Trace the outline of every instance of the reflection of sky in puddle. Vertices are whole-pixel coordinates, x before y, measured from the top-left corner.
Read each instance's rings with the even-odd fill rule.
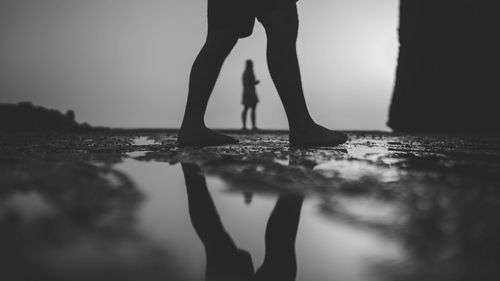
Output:
[[[285,160],[276,158],[272,160],[274,161],[274,162],[279,164],[283,166],[288,166],[290,161],[288,160],[290,159],[287,159]]]
[[[371,262],[402,260],[402,250],[397,242],[381,236],[377,233],[358,228],[343,222],[321,216],[315,200],[307,199],[303,205],[296,242],[297,259],[298,267],[297,280],[374,280],[369,273]],[[145,163],[130,159],[117,166],[118,169],[127,173],[145,193],[146,201],[139,210],[137,228],[147,237],[170,253],[181,271],[186,273],[188,279],[203,280],[205,269],[205,253],[203,245],[196,234],[190,221],[186,191],[181,165],[172,166],[166,163],[149,162]],[[255,195],[251,204],[246,205],[242,194],[226,192],[227,187],[224,181],[216,177],[210,176],[206,178],[209,190],[225,227],[239,248],[250,251],[256,269],[262,264],[265,252],[264,237],[267,221],[276,201],[276,197]],[[359,208],[371,208],[365,204]]]
[[[53,208],[47,203],[45,199],[35,192],[31,192],[24,194],[16,194],[4,202],[0,208],[0,216],[7,212],[14,212],[20,216],[23,221],[28,222],[53,214],[54,212]]]
[[[314,167],[314,170],[318,171],[327,177],[339,177],[346,180],[354,181],[359,180],[364,177],[371,177],[379,179],[382,182],[388,182],[397,181],[400,177],[400,171],[396,169],[384,167],[379,167],[366,162],[347,160],[332,160],[327,162],[320,164]]]
[[[336,159],[315,165],[314,169],[329,178],[339,178],[350,181],[357,181],[365,177],[375,178],[382,182],[391,182],[399,180],[401,175],[399,169],[390,167],[391,164],[395,164],[401,160],[399,159],[388,158],[389,150],[382,143],[378,146],[372,146],[368,147],[364,146],[360,146],[348,147],[347,150],[348,159]],[[378,164],[373,164],[378,162]]]
[[[135,151],[127,153],[127,156],[132,157],[132,158],[145,156],[147,153],[147,151]]]
[[[157,141],[149,137],[145,136],[141,136],[137,137],[132,140],[132,144],[135,145],[152,145],[157,144]]]
[[[339,201],[343,208],[347,210],[351,214],[354,216],[362,217],[368,220],[378,221],[382,222],[386,224],[391,224],[395,223],[399,220],[401,215],[401,211],[395,206],[378,200],[367,198],[343,198],[339,200]]]
[[[384,155],[388,153],[388,149],[386,147],[380,146],[367,147],[365,146],[356,146],[358,147],[347,148],[348,154],[351,158],[362,160],[365,160],[376,161],[379,156]]]
[[[380,162],[389,165],[395,164],[402,161],[402,159],[398,158],[389,157],[391,153],[390,152],[387,146],[387,143],[383,142],[379,142],[376,146],[359,146],[348,147],[347,150],[349,158],[357,160],[373,162]]]
[[[354,281],[361,280],[376,280],[370,273],[374,266],[371,262],[384,262],[402,259],[402,253],[400,247],[395,241],[387,240],[371,232],[356,228],[348,224],[318,216],[311,206],[303,210],[299,232],[296,245],[299,265],[298,280],[350,280]]]

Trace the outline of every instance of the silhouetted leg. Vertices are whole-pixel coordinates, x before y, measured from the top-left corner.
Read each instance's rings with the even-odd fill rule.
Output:
[[[251,116],[252,126],[253,130],[257,130],[256,123],[256,105],[253,105],[251,108]]]
[[[247,114],[249,107],[245,105],[243,110],[242,115],[243,130],[244,130],[248,129],[246,128],[246,124]]]
[[[218,31],[210,32],[202,49],[198,55],[192,67],[189,83],[189,89],[187,102],[184,117],[179,134],[179,146],[185,146],[208,145],[215,145],[233,143],[237,143],[236,139],[216,132],[206,128],[204,121],[204,117],[209,99],[214,87],[224,61],[235,45],[238,39],[229,32],[222,30]]]
[[[296,50],[296,43],[298,28],[298,18],[296,4],[291,4],[266,12],[260,19],[266,31],[267,39],[267,58],[269,70],[274,83],[277,89],[288,119],[290,131],[290,141],[291,145],[304,146],[327,145],[336,145],[346,141],[347,137],[343,134],[329,130],[315,123],[309,113],[304,97],[298,60]]]
[[[266,230],[265,242],[266,252],[263,265],[259,269],[256,274],[256,280],[263,281],[273,280],[288,281],[295,280],[297,269],[295,249],[295,243],[303,200],[303,196],[299,195],[281,195],[278,200],[269,219]]]
[[[224,228],[221,221],[206,185],[206,180],[199,167],[194,164],[181,164],[183,170],[186,186],[188,198],[189,212],[192,224],[196,232],[203,244],[205,248],[207,259],[207,279],[212,280],[220,280],[220,276],[233,276],[242,277],[247,276],[253,273],[253,266],[250,255],[248,253],[237,248],[234,242]]]

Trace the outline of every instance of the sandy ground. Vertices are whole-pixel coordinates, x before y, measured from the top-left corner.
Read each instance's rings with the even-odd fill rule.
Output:
[[[413,265],[401,271],[390,269],[392,280],[477,280],[498,280],[500,269],[496,265],[500,259],[500,152],[500,136],[426,135],[415,135],[372,132],[347,132],[351,139],[342,146],[304,149],[289,148],[286,133],[268,131],[255,134],[245,134],[234,131],[228,132],[240,140],[240,144],[217,147],[195,148],[176,148],[176,132],[156,130],[117,130],[81,134],[48,133],[44,134],[0,134],[0,202],[19,192],[37,191],[47,195],[63,210],[78,220],[90,222],[106,210],[118,206],[133,207],[141,200],[141,196],[125,173],[114,170],[113,166],[129,158],[147,162],[196,163],[208,174],[216,175],[228,182],[234,191],[248,191],[260,193],[298,193],[321,198],[320,210],[325,215],[396,237],[407,244]],[[346,200],[374,200],[396,206],[401,214],[397,220],[363,214],[350,209],[345,204]],[[0,206],[0,225],[5,229],[13,219]],[[113,175],[113,182],[101,174]],[[124,213],[124,220],[133,214]]]

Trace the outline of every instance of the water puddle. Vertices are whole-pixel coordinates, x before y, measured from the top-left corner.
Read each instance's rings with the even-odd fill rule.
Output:
[[[134,143],[140,151],[127,153],[110,151],[66,154],[48,151],[41,154],[23,153],[14,162],[5,161],[0,176],[0,280],[17,281],[45,280],[62,281],[106,281],[110,280],[131,281],[271,280],[288,281],[470,280],[500,280],[498,267],[500,226],[496,215],[500,209],[498,178],[484,179],[475,178],[464,169],[464,177],[434,167],[432,173],[405,168],[397,161],[404,161],[405,154],[386,149],[391,144],[382,142],[353,143],[345,151],[301,150],[280,153],[272,163],[268,160],[207,161],[198,159],[197,155],[211,150],[185,151],[184,156],[193,153],[193,157],[170,157],[179,151],[166,152],[150,145],[172,142],[174,137],[164,136],[155,138],[137,138]],[[170,164],[171,159],[195,159],[205,164],[205,169],[194,164],[184,163]],[[159,156],[144,157],[156,150]]]
[[[71,185],[54,183],[38,188],[27,185],[27,192],[15,192],[0,205],[0,241],[4,254],[9,257],[2,265],[9,280],[37,280],[37,275],[46,280],[166,280],[224,280],[222,276],[231,277],[227,280],[278,280],[319,281],[340,280],[344,281],[381,280],[378,267],[402,263],[406,260],[405,250],[400,241],[377,231],[357,225],[323,211],[324,199],[312,196],[306,198],[295,193],[281,194],[263,191],[262,187],[247,187],[239,192],[218,176],[205,174],[201,168],[193,164],[175,164],[138,160],[133,158],[141,153],[130,154],[112,168],[93,166],[83,169],[81,174],[75,174]],[[354,216],[387,222],[394,216],[395,210],[379,204],[338,197],[338,207]],[[24,264],[30,264],[30,271],[21,269]]]
[[[136,145],[141,146],[158,144],[158,141],[150,137],[144,136],[140,136],[133,139],[132,140],[132,145]]]
[[[387,167],[382,167],[370,164],[370,163],[360,161],[344,160],[332,160],[315,166],[314,169],[329,178],[333,178],[338,177],[350,181],[356,181],[366,177],[375,178],[385,183],[398,181],[401,175],[401,171]]]
[[[350,157],[354,159],[361,160],[368,160],[376,162],[377,161],[379,157],[383,156],[389,153],[389,151],[387,147],[383,146],[369,146],[371,147],[363,146],[357,146],[359,147],[347,148],[347,152]]]
[[[192,164],[180,165],[170,165],[166,163],[145,163],[130,159],[116,168],[128,174],[144,192],[146,200],[138,212],[137,228],[146,237],[169,253],[176,262],[188,280],[203,280],[206,270],[215,275],[232,273],[241,278],[251,273],[233,273],[235,266],[254,268],[257,273],[255,279],[280,273],[284,276],[296,274],[296,280],[377,280],[371,272],[378,263],[390,262],[403,260],[404,254],[398,242],[373,232],[321,215],[318,208],[319,203],[317,199],[305,199],[297,195],[268,195],[228,192],[228,185],[218,177],[204,175],[200,168]],[[359,208],[370,214],[369,206],[364,204]],[[245,259],[248,254],[251,258]]]

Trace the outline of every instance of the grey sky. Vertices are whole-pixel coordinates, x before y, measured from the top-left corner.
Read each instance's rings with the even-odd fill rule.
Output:
[[[1,0],[0,8],[0,102],[32,101],[36,104],[63,110],[74,109],[78,120],[92,124],[123,127],[178,127],[184,111],[190,67],[205,38],[206,28],[206,0]],[[385,123],[393,85],[397,51],[398,0],[302,0],[298,3],[300,18],[298,49],[306,98],[312,115],[319,122],[333,129],[386,129]],[[252,37],[240,40],[226,62],[209,105],[206,119],[208,126],[220,128],[240,128],[241,77],[246,59],[254,59],[256,76],[262,82],[257,89],[261,102],[258,106],[258,122],[261,128],[286,128],[287,123],[275,89],[269,76],[265,59],[265,35],[261,26],[257,24]]]

